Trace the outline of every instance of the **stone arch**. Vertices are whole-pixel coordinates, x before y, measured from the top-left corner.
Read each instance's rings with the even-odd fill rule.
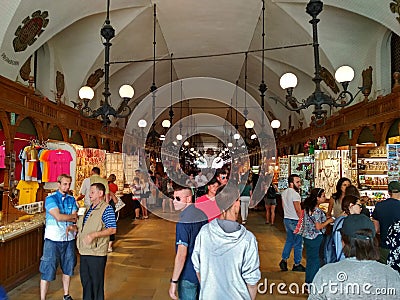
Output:
[[[339,134],[337,140],[335,144],[336,144],[336,148],[342,146],[349,146],[351,144],[351,140],[349,139],[348,132],[343,132]]]
[[[378,142],[374,134],[368,126],[364,127],[363,127],[357,139],[357,143],[359,144],[369,142],[373,142],[377,143]]]
[[[89,148],[94,148],[99,149],[99,144],[95,136],[90,136],[88,137],[87,146]]]
[[[76,132],[73,132],[70,139],[70,143],[80,145],[84,147],[87,147],[87,144],[85,144],[85,141],[82,135],[79,131],[74,131]]]
[[[63,132],[62,131],[58,126],[55,125],[50,128],[49,129],[48,139],[61,141],[65,141]]]

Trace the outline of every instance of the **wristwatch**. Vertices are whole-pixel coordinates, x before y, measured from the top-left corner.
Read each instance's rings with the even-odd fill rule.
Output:
[[[171,283],[177,284],[178,282],[178,280],[173,280],[171,277],[170,282]]]

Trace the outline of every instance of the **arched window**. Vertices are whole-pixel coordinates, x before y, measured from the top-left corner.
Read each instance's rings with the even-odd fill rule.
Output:
[[[392,74],[395,72],[400,72],[400,36],[399,36],[393,32],[392,31],[391,40],[391,74],[392,86],[394,82]]]

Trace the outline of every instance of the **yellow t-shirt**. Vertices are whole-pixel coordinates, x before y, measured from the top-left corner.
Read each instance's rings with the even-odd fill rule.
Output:
[[[19,190],[19,205],[27,204],[31,203],[36,202],[36,196],[39,186],[38,182],[34,181],[28,181],[20,180],[16,188],[17,189]]]

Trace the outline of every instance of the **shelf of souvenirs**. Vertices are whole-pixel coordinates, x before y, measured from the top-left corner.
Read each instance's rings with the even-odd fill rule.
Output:
[[[39,228],[44,225],[45,221],[45,213],[38,213],[36,214],[29,214],[21,216],[19,215],[14,215],[10,214],[3,216],[0,220],[0,242],[6,242],[6,241],[26,233],[34,229]]]
[[[387,160],[387,155],[385,152],[384,154],[378,155],[363,154],[363,156],[361,157],[359,157],[359,159],[374,160]]]
[[[388,187],[388,185],[375,185],[361,184],[361,189],[368,189],[376,191],[387,191]]]
[[[386,190],[382,189],[383,190],[360,190],[361,199],[363,200],[363,203],[367,205],[374,206],[376,203],[377,202],[387,199],[389,196],[387,189]]]
[[[372,176],[383,177],[387,176],[388,171],[386,170],[383,171],[379,170],[360,170],[358,171],[359,175],[367,175]]]
[[[371,161],[367,161],[364,159],[362,159],[358,161],[358,167],[359,171],[364,171],[371,172],[369,171],[377,172],[375,171],[383,172],[388,170],[388,166],[387,159],[383,160],[375,161],[377,160]]]
[[[385,188],[387,189],[388,182],[388,178],[387,175],[383,174],[379,175],[363,175],[359,174],[359,178],[358,176],[360,186],[371,186],[375,188]]]

